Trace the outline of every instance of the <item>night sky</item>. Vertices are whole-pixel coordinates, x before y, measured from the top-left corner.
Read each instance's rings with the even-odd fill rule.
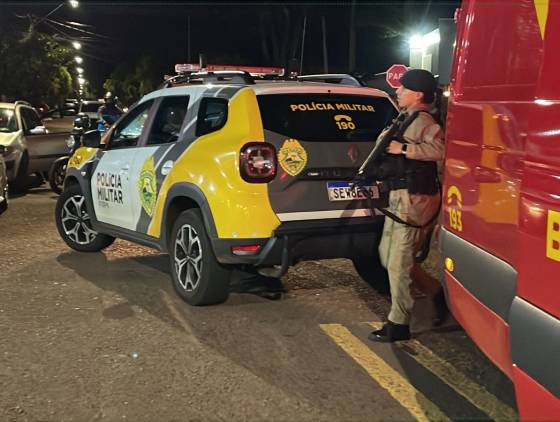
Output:
[[[272,66],[283,64],[266,62],[260,43],[259,18],[263,13],[282,14],[284,5],[290,7],[292,25],[289,29],[297,39],[297,58],[301,56],[301,41],[303,29],[303,16],[307,16],[307,21],[303,65],[303,74],[323,72],[321,15],[325,17],[330,72],[349,72],[348,50],[351,2],[207,2],[137,1],[133,2],[105,1],[80,1],[80,6],[75,10],[66,4],[48,18],[64,24],[69,21],[85,24],[80,28],[98,35],[79,32],[53,23],[41,22],[41,30],[52,33],[62,32],[81,41],[84,46],[81,53],[84,59],[85,78],[89,80],[94,91],[99,91],[103,82],[118,64],[135,62],[142,54],[152,55],[161,75],[173,73],[174,63],[188,63],[188,38],[187,23],[190,16],[190,29],[191,63],[198,63],[198,53],[206,53],[208,63]],[[371,73],[383,72],[392,62],[408,63],[408,37],[416,32],[427,32],[437,27],[438,18],[451,18],[460,1],[404,1],[383,1],[355,2],[356,54],[356,66],[354,70]],[[32,13],[38,16],[44,16],[62,1],[0,1],[0,15],[3,22],[20,21],[14,14]],[[382,28],[384,20],[398,33]]]

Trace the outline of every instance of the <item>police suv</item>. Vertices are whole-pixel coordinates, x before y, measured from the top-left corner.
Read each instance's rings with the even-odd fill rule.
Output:
[[[236,267],[278,278],[300,260],[347,257],[352,259],[361,276],[371,283],[379,285],[385,282],[377,257],[377,243],[382,230],[383,219],[372,212],[372,208],[385,204],[386,198],[373,182],[354,187],[350,182],[369,153],[378,134],[396,115],[396,107],[385,92],[369,88],[305,82],[275,82],[257,83],[246,72],[201,72],[177,78],[162,88],[145,96],[102,137],[93,130],[82,137],[83,146],[70,158],[63,191],[56,206],[56,221],[59,233],[66,243],[75,250],[93,252],[107,247],[118,237],[156,248],[169,254],[174,288],[187,303],[194,305],[220,303],[227,299],[231,271]]]

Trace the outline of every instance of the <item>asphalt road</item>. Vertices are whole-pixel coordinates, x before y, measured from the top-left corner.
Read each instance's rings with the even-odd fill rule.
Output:
[[[57,196],[43,186],[11,200],[9,209],[0,219],[0,421],[128,420],[141,421],[389,421],[430,420],[517,420],[512,385],[479,351],[452,320],[436,332],[428,328],[432,311],[428,299],[418,299],[415,339],[396,345],[374,344],[366,340],[372,324],[379,323],[388,310],[388,298],[380,296],[359,279],[348,260],[316,261],[298,264],[282,279],[287,293],[275,302],[250,293],[233,293],[224,305],[193,308],[176,297],[170,282],[167,256],[120,240],[103,253],[87,254],[70,251],[58,236],[52,217]]]

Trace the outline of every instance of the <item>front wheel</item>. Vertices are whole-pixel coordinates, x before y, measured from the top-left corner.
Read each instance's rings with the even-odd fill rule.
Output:
[[[68,162],[68,158],[65,158],[54,162],[49,172],[48,177],[49,184],[54,193],[61,195],[62,191]]]
[[[190,209],[181,213],[174,223],[170,238],[169,250],[171,271],[174,288],[181,298],[191,305],[197,306],[221,303],[227,299],[229,292],[229,283],[231,270],[220,264],[217,260],[205,228],[200,210],[196,209]]]
[[[67,245],[75,250],[83,252],[97,252],[107,247],[113,243],[115,239],[114,237],[99,233],[92,229],[89,211],[86,206],[86,202],[79,185],[73,185],[64,190],[58,199],[55,209],[55,221],[60,235]]]

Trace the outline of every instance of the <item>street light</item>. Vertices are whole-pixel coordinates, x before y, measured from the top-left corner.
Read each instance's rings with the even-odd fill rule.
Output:
[[[83,59],[79,56],[75,56],[75,61],[79,64],[83,63]]]
[[[83,74],[84,70],[83,68],[79,67],[76,68],[76,69],[79,75],[80,73],[80,75]]]
[[[84,78],[80,77],[78,77],[78,81],[80,85],[84,85],[86,81],[85,80]]]
[[[66,3],[60,3],[59,5],[52,10],[46,15],[40,19],[34,24],[37,25],[42,22],[48,17],[51,15],[63,6]],[[72,8],[77,8],[79,4],[80,3],[76,0],[69,0],[68,3]]]
[[[82,46],[80,42],[76,41],[74,41],[73,40],[72,45],[76,50],[80,50]]]

